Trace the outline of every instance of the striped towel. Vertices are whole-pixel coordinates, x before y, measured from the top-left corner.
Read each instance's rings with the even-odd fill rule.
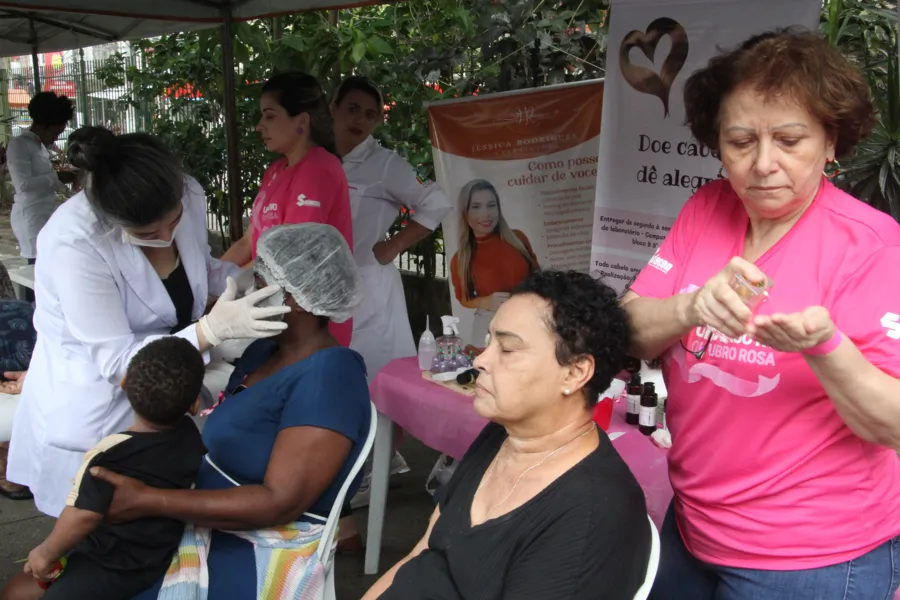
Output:
[[[325,574],[324,567],[317,557],[316,552],[324,527],[304,522],[299,522],[288,525],[264,530],[226,532],[251,542],[254,547],[258,600],[321,600],[324,595]],[[165,576],[158,600],[207,600],[209,582],[208,575],[208,554],[211,536],[210,530],[187,524],[179,547]]]

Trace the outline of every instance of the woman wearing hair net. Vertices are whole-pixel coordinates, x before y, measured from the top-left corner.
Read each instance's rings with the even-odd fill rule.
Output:
[[[98,475],[117,489],[108,516],[118,521],[160,516],[189,522],[183,543],[208,543],[208,560],[201,560],[200,571],[183,578],[177,569],[169,569],[180,582],[173,598],[198,598],[190,581],[204,581],[203,570],[208,574],[208,597],[247,600],[268,597],[257,577],[256,559],[266,562],[265,540],[278,539],[280,549],[286,543],[292,556],[279,558],[259,569],[281,581],[287,570],[321,580],[321,571],[314,573],[316,555],[309,556],[309,543],[316,543],[338,492],[363,447],[370,425],[370,404],[363,360],[356,352],[340,346],[329,331],[329,323],[346,321],[361,299],[361,283],[349,247],[340,233],[329,225],[306,223],[273,227],[260,236],[255,265],[258,287],[277,283],[287,292],[275,300],[291,309],[283,318],[288,327],[280,336],[251,344],[240,358],[220,402],[213,408],[202,434],[208,453],[198,475],[196,490],[159,490],[102,469]],[[138,598],[157,598],[162,580]]]

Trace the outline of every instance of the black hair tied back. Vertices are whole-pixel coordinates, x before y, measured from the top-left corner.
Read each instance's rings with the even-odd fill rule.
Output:
[[[117,140],[115,135],[107,129],[98,127],[84,127],[75,131],[69,136],[67,154],[69,162],[75,167],[91,173],[111,170],[113,164],[117,157]]]
[[[184,187],[184,176],[177,158],[165,144],[155,136],[145,133],[135,133],[116,136],[109,130],[99,127],[84,127],[73,132],[69,137],[68,157],[72,165],[88,173],[84,188],[85,194],[92,208],[102,220],[125,227],[149,226],[171,216],[181,203]]]

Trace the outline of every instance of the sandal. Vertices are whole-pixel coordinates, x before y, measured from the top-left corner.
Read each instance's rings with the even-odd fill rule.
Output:
[[[20,489],[12,490],[8,490],[0,483],[0,495],[12,500],[16,501],[29,500],[33,499],[33,495],[29,489],[29,488],[22,486],[15,486]]]

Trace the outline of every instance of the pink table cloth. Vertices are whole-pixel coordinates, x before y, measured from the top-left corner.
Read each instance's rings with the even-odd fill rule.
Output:
[[[471,444],[488,422],[473,409],[473,399],[423,379],[415,357],[393,360],[377,374],[370,387],[371,399],[378,411],[388,417],[398,426],[429,447],[460,460]],[[657,526],[661,527],[664,516],[673,495],[668,476],[665,450],[660,449],[647,437],[641,434],[636,427],[624,423],[625,403],[620,401],[615,404],[608,434],[614,438],[613,445],[628,465],[644,491],[649,514]]]

